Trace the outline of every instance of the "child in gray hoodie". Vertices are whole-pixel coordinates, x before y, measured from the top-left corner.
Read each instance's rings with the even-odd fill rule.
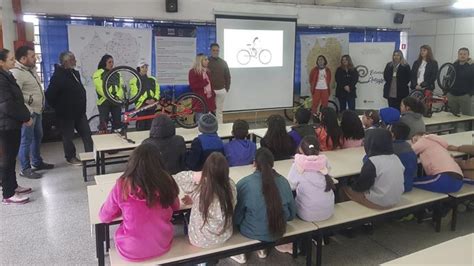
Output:
[[[408,138],[410,139],[417,133],[426,131],[425,123],[424,123],[422,115],[424,112],[424,104],[415,98],[411,97],[407,97],[402,100],[400,108],[401,114],[400,122],[404,123],[410,127],[410,132]]]

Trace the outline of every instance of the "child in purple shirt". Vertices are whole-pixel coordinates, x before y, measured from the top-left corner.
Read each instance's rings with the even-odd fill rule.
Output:
[[[230,166],[238,166],[252,164],[254,160],[256,149],[256,144],[246,138],[248,134],[249,126],[247,122],[243,120],[236,120],[233,125],[232,133],[235,139],[224,145],[224,152],[229,165]]]

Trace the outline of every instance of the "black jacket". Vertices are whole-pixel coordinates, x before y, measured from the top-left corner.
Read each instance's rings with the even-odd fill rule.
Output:
[[[466,94],[470,95],[474,95],[474,64],[470,64],[473,63],[469,61],[462,65],[457,61],[453,64],[456,72],[456,78],[452,88],[449,92],[455,96],[461,96]]]
[[[356,92],[356,85],[358,81],[359,77],[357,70],[354,68],[350,70],[346,71],[344,70],[340,67],[338,67],[336,71],[335,77],[336,85],[336,97],[345,98],[355,98],[357,97]],[[347,92],[344,88],[347,84],[350,88],[350,92]]]
[[[427,62],[424,75],[424,80],[422,84],[420,84],[421,87],[426,89],[433,90],[435,89],[435,82],[437,77],[438,69],[438,65],[437,61],[433,60]],[[421,64],[421,60],[416,60],[413,64],[411,74],[411,86],[410,84],[411,89],[415,89],[417,84],[417,76],[418,70]]]
[[[11,130],[16,130],[21,128],[23,122],[27,122],[30,118],[30,113],[24,103],[23,95],[21,90],[12,74],[3,70],[0,70],[0,131]]]
[[[174,124],[169,117],[163,115],[158,117],[153,120],[151,129],[150,130],[150,138],[146,139],[143,143],[151,143],[157,146],[160,151],[163,162],[166,170],[171,174],[175,174],[182,171],[186,169],[185,164],[186,148],[185,139],[181,136],[177,136]]]
[[[55,109],[57,117],[65,119],[76,119],[82,116],[86,113],[86,91],[81,81],[79,72],[73,69],[66,69],[58,65],[55,65],[55,70],[52,76],[46,93],[47,103]]]
[[[408,85],[410,81],[410,74],[411,76],[410,67],[408,64],[404,65],[400,64],[396,73],[397,85],[396,83],[397,91],[397,97],[395,98],[401,99],[409,95],[409,89]],[[392,62],[388,62],[386,66],[384,72],[384,78],[385,82],[384,86],[383,97],[387,99],[389,96],[390,89],[393,76],[393,66]]]

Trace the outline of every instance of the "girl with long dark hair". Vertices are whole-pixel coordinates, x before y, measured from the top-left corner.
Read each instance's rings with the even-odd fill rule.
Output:
[[[268,127],[267,131],[265,135],[261,140],[261,146],[269,149],[272,153],[276,160],[282,160],[291,158],[295,153],[295,145],[293,140],[286,130],[286,126],[285,119],[280,115],[271,115],[267,120]]]
[[[364,137],[364,129],[361,120],[355,111],[347,110],[342,113],[341,123],[341,127],[343,138],[342,148],[347,148],[358,147],[362,146],[363,141]]]
[[[296,212],[295,202],[293,196],[290,186],[286,178],[277,173],[273,168],[274,158],[270,150],[266,148],[261,148],[256,151],[255,162],[256,171],[252,174],[240,180],[237,184],[238,197],[234,215],[234,223],[239,229],[241,234],[249,238],[269,242],[275,241],[283,236],[286,230],[286,222],[294,219]],[[239,263],[246,263],[246,256],[244,254],[231,257]],[[266,251],[259,251],[257,255],[261,258],[266,258]]]
[[[337,113],[331,108],[323,108],[320,114],[320,120],[321,122],[319,127],[315,131],[317,137],[321,146],[321,150],[325,151],[337,149],[342,147],[342,135],[343,137],[342,131],[339,125],[337,117]]]
[[[109,223],[122,215],[123,219],[115,234],[115,243],[118,253],[125,259],[129,261],[143,261],[155,257],[160,256],[169,251],[173,237],[173,226],[171,222],[173,212],[179,210],[179,189],[173,178],[165,171],[159,150],[154,144],[142,144],[134,150],[128,162],[126,170],[117,181],[100,211],[99,216],[102,222]]]

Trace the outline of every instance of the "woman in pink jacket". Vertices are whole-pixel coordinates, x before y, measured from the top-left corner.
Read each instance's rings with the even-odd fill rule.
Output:
[[[414,186],[416,187],[434,192],[443,193],[451,193],[459,191],[463,184],[463,176],[462,171],[459,166],[447,151],[448,143],[438,135],[418,133],[412,137],[412,149],[419,156],[425,172],[428,176],[418,177],[414,179]]]
[[[123,220],[115,234],[114,240],[118,252],[124,260],[136,262],[147,260],[154,257],[160,256],[169,251],[173,237],[173,227],[171,220],[173,212],[179,209],[180,204],[178,199],[179,189],[174,180],[164,169],[159,149],[154,144],[143,144],[136,148],[130,158],[125,172],[117,181],[100,211],[99,215],[102,222],[109,223],[121,216]]]

